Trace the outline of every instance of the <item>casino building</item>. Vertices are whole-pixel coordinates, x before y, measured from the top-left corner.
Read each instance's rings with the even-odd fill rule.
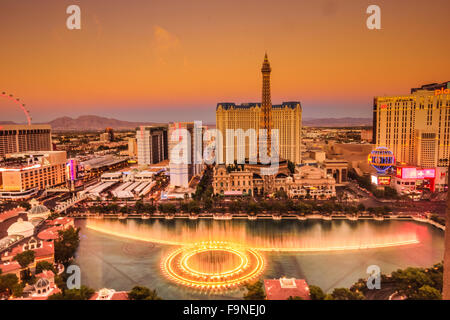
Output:
[[[284,102],[279,105],[272,105],[271,101],[270,84],[270,79],[271,67],[267,55],[266,53],[261,71],[263,76],[262,91],[262,103],[245,103],[238,105],[234,103],[228,103],[222,102],[217,104],[216,111],[216,127],[222,133],[223,139],[223,161],[226,161],[227,151],[230,155],[230,149],[234,147],[234,160],[238,159],[239,152],[245,152],[244,158],[248,159],[250,155],[249,138],[244,139],[244,146],[241,146],[242,142],[234,136],[234,141],[228,140],[226,135],[227,129],[242,129],[244,133],[249,129],[254,129],[259,136],[259,129],[267,128],[279,130],[279,154],[280,158],[292,161],[297,164],[301,164],[301,144],[302,122],[302,108],[300,102],[296,101],[288,102]]]
[[[15,200],[26,199],[36,194],[38,190],[42,190],[46,188],[65,184],[67,179],[66,170],[66,166],[67,160],[65,151],[31,151],[19,153],[8,154],[4,160],[0,164],[0,199],[10,199]]]
[[[11,153],[30,151],[43,151],[52,150],[51,135],[51,125],[0,125],[0,158]]]
[[[270,189],[268,190],[263,178],[259,173],[259,169],[250,165],[240,166],[226,166],[222,164],[215,167],[213,184],[214,194],[221,196],[243,196],[248,195],[253,196],[260,196],[278,191],[285,191],[289,198],[300,199],[304,198],[315,199],[329,199],[336,196],[336,181],[325,169],[308,166],[297,167],[293,175],[284,167],[274,175],[270,181]]]
[[[375,145],[386,147],[394,153],[397,162],[422,167],[447,167],[450,149],[450,81],[439,84],[425,85],[419,88],[413,88],[410,95],[383,97],[375,97],[373,108],[373,137]]]
[[[401,193],[414,191],[419,187],[424,187],[434,191],[444,191],[447,184],[446,180],[450,149],[450,81],[442,83],[427,84],[417,88],[412,88],[409,95],[383,97],[375,97],[373,108],[373,136],[374,144],[378,147],[385,147],[392,151],[395,157],[397,164],[396,174],[392,182],[395,189]]]

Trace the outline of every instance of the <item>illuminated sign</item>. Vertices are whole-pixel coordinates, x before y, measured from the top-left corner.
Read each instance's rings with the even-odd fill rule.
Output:
[[[433,168],[429,169],[418,169],[414,167],[400,167],[402,168],[397,168],[396,172],[396,176],[399,178],[406,179],[434,179],[436,176],[436,169]]]
[[[28,170],[40,168],[42,166],[39,164],[38,164],[30,166],[21,168],[0,168],[0,172],[18,172]]]
[[[379,176],[378,179],[378,185],[389,186],[391,182],[391,177],[389,176]]]
[[[386,175],[387,176],[379,176],[373,175],[372,174],[371,179],[372,184],[380,186],[389,186],[391,182],[391,177]]]
[[[67,163],[66,168],[66,172],[68,180],[74,181],[75,179],[76,181],[76,164],[74,160],[72,159],[70,159]]]
[[[417,172],[417,178],[435,178],[436,176],[436,170],[434,169],[418,169]]]
[[[387,105],[381,105],[380,109],[381,107],[381,109],[385,109],[389,106]]]
[[[450,89],[446,89],[443,88],[435,90],[435,96],[441,95],[444,94],[450,94]]]
[[[417,177],[417,169],[415,168],[402,168],[402,171],[401,178],[406,179],[416,179]]]
[[[373,176],[372,174],[371,179],[372,184],[378,185],[378,177],[374,175]]]

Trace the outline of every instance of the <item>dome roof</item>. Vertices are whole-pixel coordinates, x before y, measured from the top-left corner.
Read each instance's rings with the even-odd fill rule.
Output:
[[[97,300],[110,300],[113,295],[115,292],[115,290],[114,289],[110,289],[104,288],[99,290]]]
[[[42,288],[46,288],[49,284],[49,280],[44,278],[39,278],[35,284],[35,287],[39,289]]]
[[[32,223],[28,221],[23,221],[23,219],[19,218],[17,222],[13,223],[8,229],[7,231],[8,235],[22,235],[27,236],[29,235],[26,235],[31,233],[32,236],[34,229],[34,227]]]
[[[46,206],[42,205],[38,205],[33,207],[32,207],[29,212],[29,214],[33,215],[34,214],[41,214],[49,212],[49,210]]]

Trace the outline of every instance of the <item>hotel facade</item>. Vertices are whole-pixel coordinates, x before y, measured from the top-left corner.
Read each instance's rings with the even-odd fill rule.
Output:
[[[272,187],[270,192],[285,191],[289,198],[300,199],[304,198],[315,199],[329,199],[336,196],[336,181],[327,173],[325,169],[308,166],[303,166],[295,169],[295,173],[293,174],[286,170],[281,171],[271,180]],[[213,184],[214,194],[221,196],[227,196],[264,195],[265,189],[263,178],[249,164],[242,167],[231,168],[224,165],[219,165],[214,168],[214,177]]]
[[[179,187],[188,188],[191,179],[202,172],[204,166],[201,158],[202,154],[196,151],[203,151],[203,143],[202,139],[203,135],[203,129],[202,124],[199,120],[198,122],[173,122],[169,123],[168,137],[169,153],[169,159],[170,185]],[[186,150],[188,154],[182,154],[182,151],[177,154],[173,150],[177,147],[183,147],[175,149],[181,151]]]
[[[411,94],[407,95],[382,97],[375,97],[373,107],[373,137],[375,145],[386,147],[394,153],[397,162],[415,166],[431,168],[438,167],[448,167],[449,163],[450,141],[450,81],[439,84],[433,84],[411,89]]]
[[[66,167],[67,160],[65,151],[31,151],[33,152],[16,153],[7,155],[5,160],[0,165],[0,198],[7,199],[25,199],[30,197],[38,191],[46,188],[65,184],[67,180]]]
[[[136,131],[137,151],[138,163],[140,165],[146,165],[155,164],[163,161],[168,159],[168,125],[163,125],[161,126],[142,126],[137,128]]]
[[[255,131],[256,141],[259,141],[259,129],[271,128],[268,130],[278,130],[279,138],[279,158],[289,160],[297,164],[301,163],[302,106],[299,101],[288,102],[284,102],[280,105],[272,105],[270,95],[270,74],[271,70],[269,62],[266,55],[261,71],[263,76],[262,95],[262,103],[246,103],[239,105],[232,103],[218,103],[216,109],[216,128],[222,133],[223,141],[222,154],[219,158],[227,162],[227,154],[233,162],[241,157],[248,159],[252,156],[250,145],[250,134],[243,141],[234,136],[234,141],[227,137],[227,130],[231,129],[235,131],[241,129],[245,135],[249,129]]]
[[[51,125],[0,125],[0,157],[4,157],[6,154],[29,151],[47,151],[52,150],[51,133]]]

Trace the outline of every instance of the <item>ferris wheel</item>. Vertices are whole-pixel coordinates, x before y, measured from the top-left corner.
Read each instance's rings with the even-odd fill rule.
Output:
[[[17,106],[21,108],[21,109],[24,113],[27,119],[28,125],[31,125],[31,117],[29,112],[26,108],[26,105],[20,101],[20,99],[16,97],[15,98],[13,94],[9,94],[6,92],[1,92],[0,97],[5,98],[10,100],[17,105]]]

